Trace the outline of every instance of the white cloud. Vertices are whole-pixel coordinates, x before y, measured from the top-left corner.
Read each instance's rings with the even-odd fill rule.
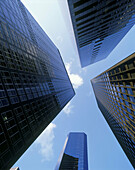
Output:
[[[75,106],[71,105],[71,102],[70,102],[64,107],[63,111],[68,115],[72,112],[72,108]]]
[[[54,128],[56,128],[56,125],[54,123],[50,123],[48,126],[37,139],[35,143],[40,145],[40,148],[39,152],[42,156],[43,157],[42,161],[48,160],[46,161],[48,161],[52,159],[53,155],[53,141],[55,136],[54,135]]]
[[[76,89],[82,85],[83,84],[83,80],[81,76],[80,78],[80,75],[71,73],[71,64],[73,63],[66,63],[65,65],[70,79],[72,84],[74,85],[72,86]]]

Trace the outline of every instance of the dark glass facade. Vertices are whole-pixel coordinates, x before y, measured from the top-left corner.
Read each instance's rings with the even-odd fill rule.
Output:
[[[68,0],[68,3],[72,21],[74,31],[77,45],[80,58],[81,66],[84,67],[106,58],[115,47],[131,28],[134,25],[135,21],[135,0],[123,0],[119,1],[115,0],[104,1],[94,0],[86,0],[88,1],[80,0]]]
[[[32,16],[21,2],[20,0],[0,0],[0,169],[9,169],[25,151],[55,117],[67,103],[75,94],[73,88],[69,79],[59,51],[53,43]]]
[[[63,149],[61,153],[56,167],[55,170],[88,170],[88,165],[87,148],[87,137],[85,133],[76,132],[72,133],[74,132],[70,133],[69,134],[65,142],[64,148]]]
[[[112,67],[101,74],[95,78],[91,80],[96,98],[98,105],[99,108],[104,116],[110,127],[120,144],[130,161],[134,168],[135,168],[135,53],[134,53],[128,57]]]

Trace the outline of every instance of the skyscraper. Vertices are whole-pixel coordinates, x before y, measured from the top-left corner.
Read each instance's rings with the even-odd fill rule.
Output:
[[[63,149],[61,153],[56,167],[55,170],[74,170],[88,170],[88,165],[87,148],[87,137],[85,133],[77,132],[72,132],[71,134],[70,132],[66,139]]]
[[[98,106],[109,125],[115,136],[119,142],[124,151],[134,168],[135,168],[135,53],[133,53],[133,54],[123,60],[109,69],[104,72],[93,79],[91,80],[96,98],[98,105]]]
[[[0,169],[9,169],[48,125],[57,115],[61,110],[74,95],[75,94],[73,88],[69,79],[59,51],[53,43],[32,16],[21,2],[20,0],[5,0],[0,2],[0,140]]]
[[[72,21],[75,36],[78,50],[81,64],[82,67],[89,65],[106,58],[120,41],[122,39],[135,23],[135,0],[119,0],[121,1],[113,0],[104,1],[94,0],[86,0],[88,1],[80,0],[68,0],[68,3]]]

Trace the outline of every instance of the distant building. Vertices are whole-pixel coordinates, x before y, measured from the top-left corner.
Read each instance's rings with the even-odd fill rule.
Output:
[[[9,169],[34,141],[71,99],[75,94],[67,73],[65,67],[58,49],[49,38],[25,7],[20,0],[2,0],[0,3],[0,140],[0,169],[4,170]]]
[[[56,167],[55,170],[84,170],[88,170],[88,165],[87,148],[87,137],[85,133],[79,133],[81,132],[75,133],[77,132],[73,133],[74,132],[70,133],[69,134],[65,142],[65,144],[63,149],[61,153]]]
[[[104,72],[93,79],[91,80],[96,98],[98,105],[99,108],[104,116],[115,136],[119,142],[124,151],[134,168],[135,168],[135,53],[134,53],[128,57],[112,67]]]
[[[103,1],[95,0],[68,0],[68,3],[72,21],[75,36],[79,54],[81,65],[83,67],[87,66],[101,60],[106,58],[131,28],[134,25],[135,21],[135,0],[129,0],[131,1],[123,0],[118,1],[116,0]]]

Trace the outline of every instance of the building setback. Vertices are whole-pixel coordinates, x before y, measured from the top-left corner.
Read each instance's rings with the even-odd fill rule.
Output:
[[[128,57],[112,67],[104,72],[93,79],[91,80],[94,91],[98,105],[98,106],[109,125],[115,136],[119,142],[124,151],[134,168],[135,168],[135,53],[134,53]]]
[[[55,118],[60,111],[75,94],[64,65],[59,51],[53,43],[32,16],[21,2],[20,0],[6,0],[0,1],[0,114],[0,164],[0,169],[9,169],[34,141],[54,118]]]
[[[77,132],[71,132],[67,137],[62,151],[61,153],[56,167],[55,170],[88,170],[88,164],[87,147],[87,137],[85,133]]]
[[[114,0],[105,1],[95,0],[86,0],[88,1],[80,0],[68,0],[68,3],[72,22],[75,36],[78,50],[81,64],[82,67],[89,65],[106,58],[120,41],[122,39],[135,23],[135,0],[120,0],[122,1]]]

